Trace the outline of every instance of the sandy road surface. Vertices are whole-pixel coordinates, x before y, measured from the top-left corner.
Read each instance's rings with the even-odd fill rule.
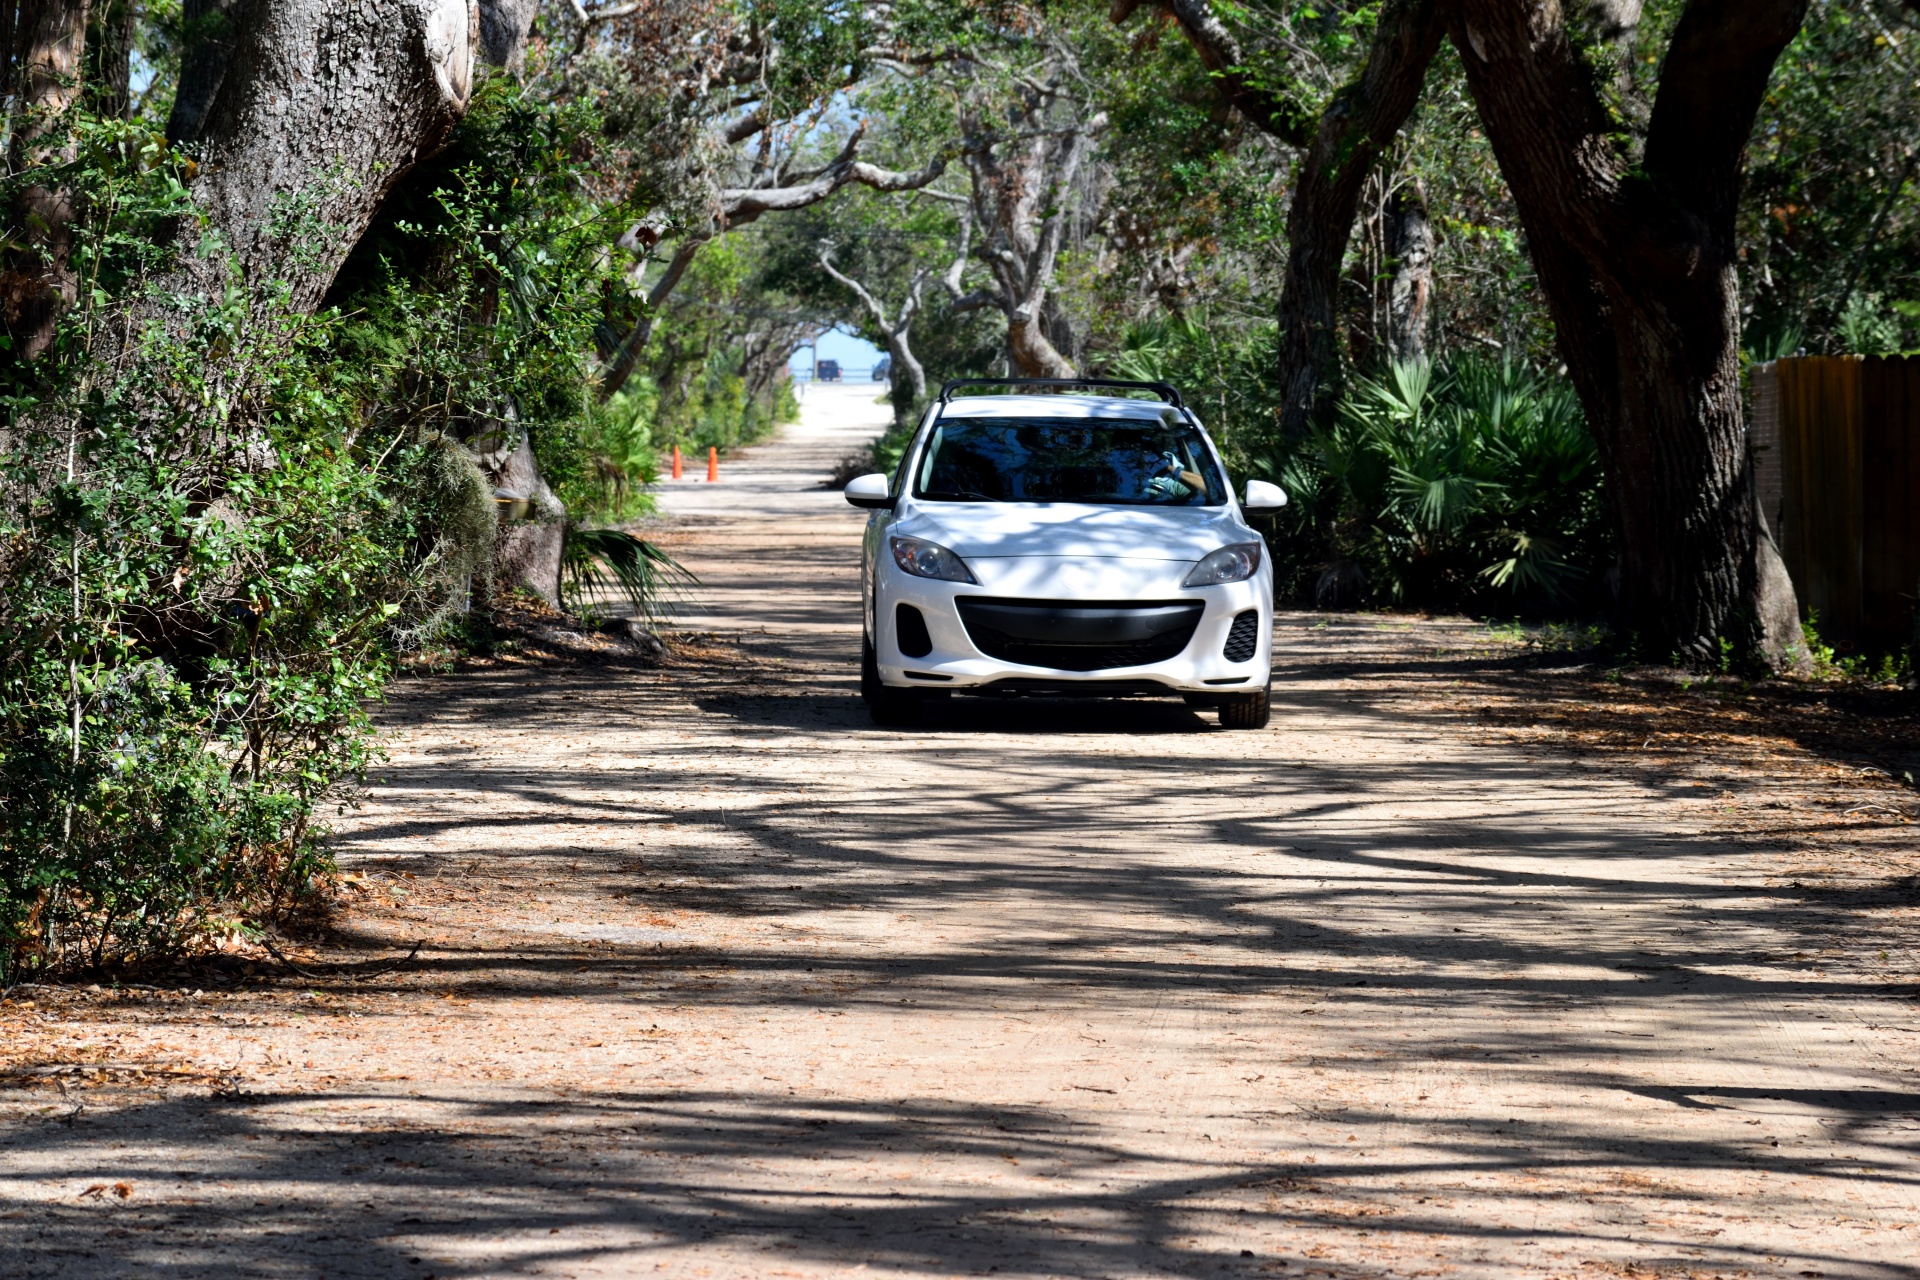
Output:
[[[1236,735],[1175,704],[957,704],[912,733],[872,729],[854,699],[856,517],[812,479],[876,423],[870,388],[821,389],[787,439],[670,493],[672,545],[708,580],[702,625],[746,633],[739,660],[654,672],[612,668],[479,671],[407,684],[389,707],[396,754],[366,809],[343,824],[342,858],[363,884],[325,961],[361,965],[425,938],[418,962],[386,976],[12,1009],[9,1034],[45,1037],[48,1065],[100,1064],[93,1092],[6,1091],[0,1162],[0,1276],[547,1276],[1829,1276],[1920,1276],[1920,1013],[1905,969],[1809,960],[1779,875],[1794,853],[1751,851],[1714,832],[1712,806],[1491,740],[1455,717],[1395,708],[1393,676],[1468,627],[1282,618],[1274,727]]]

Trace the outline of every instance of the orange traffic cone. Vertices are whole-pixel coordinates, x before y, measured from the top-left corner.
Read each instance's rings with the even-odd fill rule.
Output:
[[[683,457],[679,446],[675,444],[672,449],[671,477],[677,481],[683,477]]]
[[[717,447],[710,446],[709,451],[707,478],[708,483],[718,481]]]

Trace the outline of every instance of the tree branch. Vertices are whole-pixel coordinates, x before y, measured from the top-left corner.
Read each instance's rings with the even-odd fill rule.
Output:
[[[1237,111],[1261,129],[1291,146],[1305,148],[1313,141],[1313,116],[1302,103],[1254,84],[1238,41],[1205,0],[1113,0],[1108,16],[1115,25],[1123,24],[1145,3],[1152,3],[1172,16],[1218,86],[1220,94]]]
[[[893,328],[883,305],[861,284],[838,270],[832,262],[833,247],[829,242],[819,245],[818,256],[819,263],[829,276],[844,287],[853,292],[882,330],[891,334]]]
[[[599,388],[599,398],[603,403],[619,392],[630,378],[648,342],[660,308],[684,275],[707,238],[691,238],[680,246],[661,277],[649,291],[642,313],[623,339],[607,357]]]
[[[707,242],[703,237],[689,240],[680,246],[661,277],[649,291],[646,305],[649,311],[657,310],[684,276],[700,248]]]
[[[905,172],[892,170],[851,159],[845,151],[810,180],[793,186],[725,189],[720,194],[720,222],[725,227],[741,226],[767,213],[804,208],[829,197],[851,182],[886,192],[912,190],[927,187],[945,171],[945,156],[937,156],[922,170]]]
[[[1644,160],[1645,170],[1663,192],[1678,195],[1690,209],[1713,220],[1731,212],[1738,197],[1740,167],[1753,122],[1778,55],[1800,30],[1809,0],[1689,0],[1669,44],[1649,125]]]
[[[1286,436],[1303,437],[1326,408],[1338,376],[1338,282],[1362,189],[1381,150],[1390,144],[1418,100],[1426,73],[1444,32],[1444,5],[1437,0],[1389,0],[1379,14],[1366,64],[1358,78],[1333,96],[1322,113],[1311,145],[1300,166],[1288,215],[1288,263],[1280,307],[1281,341],[1279,372],[1282,396],[1281,429]]]
[[[721,136],[728,145],[737,145],[758,133],[767,127],[769,118],[766,108],[763,106],[727,125]]]
[[[962,281],[965,265],[969,258],[973,220],[970,212],[962,216],[960,240],[954,259],[942,279],[942,285],[954,302],[954,312],[959,312],[965,297],[962,293]]]
[[[602,401],[617,393],[629,379],[647,343],[658,312],[704,244],[725,230],[751,222],[765,213],[802,208],[825,199],[852,182],[883,191],[913,190],[929,185],[944,171],[945,157],[936,157],[925,170],[902,173],[855,160],[865,128],[864,122],[856,129],[837,157],[807,183],[784,187],[728,189],[720,192],[720,207],[714,228],[703,234],[690,236],[677,251],[662,276],[649,291],[644,311],[609,358],[599,386]],[[660,229],[643,223],[628,231],[621,244],[648,248],[660,238]]]
[[[1066,225],[1067,211],[1063,193],[1070,190],[1090,148],[1092,136],[1106,128],[1107,115],[1100,113],[1072,132],[1068,145],[1068,152],[1057,179],[1049,191],[1051,211],[1043,224],[1037,252],[1028,274],[1026,294],[1015,303],[1016,319],[1021,312],[1030,316],[1036,312],[1052,282],[1055,263]]]

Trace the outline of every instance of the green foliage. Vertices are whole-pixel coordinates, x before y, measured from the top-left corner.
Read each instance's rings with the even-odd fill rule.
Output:
[[[649,377],[632,378],[621,392],[591,409],[587,426],[579,437],[600,488],[587,499],[576,494],[575,506],[599,518],[614,520],[629,519],[652,511],[653,499],[643,489],[658,480],[659,454],[653,439],[657,415],[658,391]]]
[[[631,515],[653,468],[652,389],[643,382],[604,407],[593,403],[588,363],[610,268],[603,247],[622,210],[585,194],[596,120],[585,108],[538,103],[504,80],[491,81],[441,153],[412,174],[336,280],[327,308],[309,317],[288,310],[284,283],[230,280],[210,298],[180,285],[172,253],[197,239],[183,162],[144,126],[72,116],[75,160],[27,176],[73,192],[80,295],[45,358],[0,369],[9,413],[0,487],[0,981],[34,970],[122,964],[178,953],[282,914],[327,870],[322,811],[348,800],[375,747],[367,712],[403,651],[458,626],[472,598],[484,599],[496,504],[474,454],[507,452],[525,434],[551,483],[579,508]],[[297,249],[333,233],[315,219],[317,191],[279,198],[274,229]],[[653,602],[672,569],[648,560],[642,598]],[[221,261],[223,247],[203,234],[196,252]],[[615,552],[614,581],[633,578]]]
[[[1803,331],[1809,351],[1877,353],[1920,344],[1920,332],[1883,300],[1920,299],[1920,201],[1913,196],[1920,163],[1914,140],[1920,133],[1920,16],[1897,5],[1862,5],[1839,0],[1812,0],[1802,30],[1779,60],[1753,132],[1740,223],[1743,287],[1749,324],[1791,325]]]
[[[677,443],[700,450],[748,445],[798,412],[786,376],[786,361],[798,338],[813,325],[813,312],[792,313],[777,304],[763,285],[761,235],[757,227],[728,236],[704,247],[663,311],[649,345],[645,368],[656,393],[652,435],[656,448]]]
[[[1349,559],[1361,565],[1375,599],[1430,608],[1467,608],[1505,612],[1563,609],[1578,603],[1608,553],[1607,529],[1597,457],[1576,399],[1564,381],[1515,364],[1458,356],[1442,367],[1395,362],[1378,378],[1356,377],[1335,421],[1275,468],[1291,498],[1275,560],[1290,569],[1297,590],[1329,560]]]
[[[509,452],[526,436],[546,481],[565,505],[581,514],[626,514],[651,472],[643,443],[633,439],[643,401],[625,421],[595,408],[588,364],[607,291],[617,279],[604,247],[624,229],[623,206],[586,197],[599,119],[584,106],[541,103],[504,77],[488,81],[447,147],[409,176],[340,272],[328,300],[349,316],[344,364],[374,418],[404,432],[441,431],[466,443],[478,454]]]
[[[1905,339],[1908,315],[1898,304],[1889,307],[1878,292],[1860,292],[1853,295],[1839,314],[1834,326],[1834,335],[1839,349],[1849,354],[1872,355],[1900,354],[1908,345]]]
[[[1184,397],[1221,448],[1231,469],[1270,478],[1274,423],[1270,377],[1275,355],[1276,330],[1272,323],[1222,323],[1203,311],[1141,321],[1126,327],[1117,349],[1097,366],[1101,375],[1169,383],[1181,389]]]
[[[1873,684],[1914,686],[1916,662],[1920,660],[1920,646],[1879,653],[1841,654],[1820,635],[1818,610],[1810,610],[1802,625],[1802,635],[1808,662],[1808,674],[1815,679],[1856,681]]]
[[[76,117],[77,158],[55,175],[77,195],[76,258],[84,286],[46,358],[4,370],[10,422],[0,463],[0,979],[69,965],[102,966],[180,951],[216,931],[282,911],[326,865],[316,814],[344,797],[373,750],[364,707],[388,673],[395,629],[444,607],[449,559],[428,494],[471,508],[472,486],[428,441],[370,438],[335,361],[340,335],[334,319],[288,314],[277,283],[249,291],[232,282],[220,297],[171,296],[162,229],[194,220],[177,159],[140,126]],[[308,234],[298,202],[283,202],[278,220],[294,234]]]

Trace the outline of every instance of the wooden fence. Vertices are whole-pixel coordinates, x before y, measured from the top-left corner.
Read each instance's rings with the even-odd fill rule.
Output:
[[[1803,616],[1815,612],[1824,639],[1851,648],[1886,650],[1914,640],[1920,592],[1920,357],[1786,357],[1752,368],[1753,413],[1750,429],[1760,501],[1796,588]]]

